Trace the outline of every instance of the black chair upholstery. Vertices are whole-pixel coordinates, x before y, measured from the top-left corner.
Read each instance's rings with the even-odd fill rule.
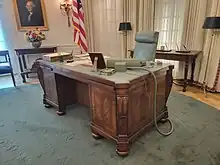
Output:
[[[10,72],[14,86],[16,87],[15,76],[14,78],[13,70],[10,57],[9,53],[6,49],[6,51],[0,51],[0,57],[4,57],[5,60],[1,62],[0,63],[0,75],[3,74],[9,74]]]

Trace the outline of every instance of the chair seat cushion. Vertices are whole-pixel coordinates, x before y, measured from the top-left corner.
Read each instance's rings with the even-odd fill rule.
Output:
[[[7,66],[1,66],[0,64],[0,74],[12,73],[10,72],[12,72],[12,68],[11,67],[6,65]]]

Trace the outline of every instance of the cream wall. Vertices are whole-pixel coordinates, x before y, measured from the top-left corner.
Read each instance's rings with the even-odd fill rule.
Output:
[[[49,28],[49,32],[45,32],[47,37],[45,41],[44,40],[42,46],[68,45],[72,45],[73,43],[72,27],[68,27],[67,21],[67,17],[62,15],[59,8],[59,0],[43,0],[45,1],[45,5],[47,16]],[[15,72],[18,72],[18,68],[17,59],[14,54],[14,48],[22,48],[31,47],[30,43],[26,42],[24,39],[24,32],[18,32],[16,28],[16,21],[13,6],[12,0],[0,0],[0,19],[3,25],[4,35],[5,33],[5,39],[12,58]]]

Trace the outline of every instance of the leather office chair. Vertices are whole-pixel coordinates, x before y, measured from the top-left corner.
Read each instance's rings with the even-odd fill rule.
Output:
[[[13,72],[13,69],[11,64],[11,60],[9,54],[10,53],[6,50],[7,51],[0,51],[0,57],[4,57],[4,61],[1,61],[0,64],[0,74],[6,74],[10,73],[13,81],[14,86],[16,87],[16,84]]]
[[[150,31],[146,32],[141,32],[137,33],[135,38],[136,44],[134,51],[133,57],[136,59],[141,60],[151,61],[155,61],[155,58],[157,46],[158,42],[159,32],[153,31]]]

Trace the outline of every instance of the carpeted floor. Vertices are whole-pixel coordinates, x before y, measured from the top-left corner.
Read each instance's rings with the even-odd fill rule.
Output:
[[[42,89],[37,85],[30,85],[17,88],[19,89],[12,88],[0,90],[0,165],[94,165],[172,165],[220,165],[220,112],[209,106],[190,98],[177,93],[172,93],[169,102],[169,112],[175,128],[174,133],[170,136],[165,138],[160,135],[154,130],[142,137],[133,144],[131,152],[129,156],[125,158],[118,157],[115,151],[115,143],[104,139],[96,141],[92,138],[89,126],[89,113],[88,108],[76,106],[69,109],[67,115],[63,117],[58,117],[53,109],[45,109],[41,102]],[[165,129],[166,125],[162,125],[162,128]]]

